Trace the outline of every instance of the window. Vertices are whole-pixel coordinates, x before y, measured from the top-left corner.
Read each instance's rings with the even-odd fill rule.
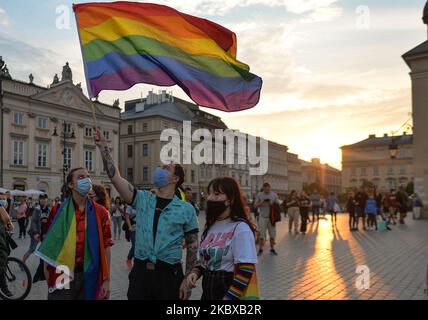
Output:
[[[149,155],[148,144],[143,144],[143,156],[147,156]]]
[[[43,117],[38,117],[37,124],[37,128],[42,129],[47,129],[47,123],[48,119]]]
[[[92,137],[92,128],[88,127],[85,127],[85,136],[88,137]]]
[[[389,167],[388,168],[388,175],[393,175],[394,174],[394,170],[392,166],[391,166]]]
[[[191,183],[195,183],[195,171],[193,170],[191,170]]]
[[[128,135],[132,135],[133,133],[133,126],[132,125],[128,125]]]
[[[351,176],[356,176],[357,174],[357,173],[356,170],[357,172],[356,168],[351,168]]]
[[[72,131],[71,124],[69,123],[65,123],[64,126],[64,132],[67,133],[72,133]]]
[[[367,175],[367,171],[365,167],[361,168],[361,174],[362,176],[366,176]]]
[[[93,171],[93,151],[85,150],[85,166],[88,171]]]
[[[406,174],[406,167],[402,166],[400,168],[400,174],[404,174],[402,175]]]
[[[72,159],[72,149],[70,148],[65,148],[63,151],[63,161],[64,167],[65,165],[67,169],[71,169]]]
[[[37,147],[37,166],[42,168],[46,168],[47,166],[47,149],[48,145],[46,144],[38,144]]]
[[[127,148],[127,152],[128,158],[132,158],[133,156],[133,147],[132,145],[128,145]]]
[[[133,168],[127,168],[127,180],[129,181],[133,181],[133,176],[134,176],[133,172]]]
[[[143,123],[143,132],[147,132],[148,130],[148,124],[147,123]]]
[[[376,176],[380,175],[379,174],[379,167],[375,166],[373,169],[373,174]]]
[[[23,158],[24,160],[24,141],[19,140],[15,140],[13,143],[13,164],[16,165],[23,165],[24,163]]]
[[[104,137],[108,140],[110,140],[109,133],[109,131],[103,131],[103,133]]]
[[[149,180],[148,173],[148,167],[143,167],[143,181],[147,181]]]
[[[13,123],[17,125],[23,125],[23,113],[19,112],[14,112],[13,117]]]

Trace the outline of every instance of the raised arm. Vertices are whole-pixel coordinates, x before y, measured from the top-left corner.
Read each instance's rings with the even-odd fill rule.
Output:
[[[115,164],[106,140],[102,133],[100,132],[99,128],[94,129],[94,140],[99,149],[100,150],[105,170],[112,183],[124,201],[129,204],[132,202],[135,190],[134,186],[121,176],[119,170]]]

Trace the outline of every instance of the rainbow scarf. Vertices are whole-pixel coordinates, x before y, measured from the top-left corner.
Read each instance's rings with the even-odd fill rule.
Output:
[[[259,101],[262,84],[262,79],[251,73],[249,66],[236,60],[236,35],[231,31],[211,21],[185,14],[166,6],[146,3],[126,2],[113,2],[111,3],[89,3],[73,5],[77,23],[89,94],[91,98],[96,97],[103,90],[125,90],[138,83],[144,83],[161,86],[179,85],[193,101],[202,106],[230,112],[253,108]]]
[[[36,255],[53,267],[63,266],[67,266],[71,273],[70,276],[72,280],[74,275],[76,252],[76,244],[77,236],[75,211],[72,199],[68,198],[59,208],[46,236],[36,253]],[[103,236],[100,215],[96,214],[96,209],[91,201],[87,201],[87,205],[85,219],[85,237],[84,264],[83,268],[84,276],[84,291],[86,300],[92,300],[97,299],[102,283],[109,275],[102,237]]]

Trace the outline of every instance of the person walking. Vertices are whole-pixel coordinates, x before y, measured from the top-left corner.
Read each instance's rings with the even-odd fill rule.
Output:
[[[363,230],[366,230],[366,218],[365,209],[367,198],[368,198],[366,192],[365,192],[363,187],[360,187],[355,195],[356,206],[357,212],[357,229],[358,227],[360,217],[362,220]]]
[[[299,200],[299,208],[301,220],[301,224],[300,231],[302,234],[306,234],[307,228],[307,224],[309,217],[309,211],[311,204],[310,198],[303,189],[300,193],[298,200]]]
[[[348,196],[346,204],[346,208],[349,214],[349,227],[350,231],[358,231],[358,223],[356,213],[356,203],[355,198],[353,192],[348,192]]]
[[[262,255],[266,237],[266,233],[268,230],[270,241],[270,253],[276,256],[277,254],[275,249],[276,227],[271,220],[271,212],[273,204],[279,204],[278,196],[275,192],[271,191],[271,185],[267,181],[263,185],[263,191],[258,193],[256,197],[256,201],[254,206],[260,210],[259,219],[259,248],[258,255]]]
[[[310,199],[312,207],[312,221],[315,222],[315,217],[317,218],[317,222],[319,220],[320,210],[321,195],[319,194],[318,190],[313,190],[315,191],[311,194]]]
[[[139,190],[122,177],[114,162],[106,139],[99,128],[95,128],[94,141],[100,151],[105,170],[109,178],[121,197],[128,205],[132,205],[137,212],[134,257],[134,264],[129,275],[128,300],[186,300],[190,298],[191,291],[185,278],[192,270],[196,263],[198,246],[198,223],[195,210],[188,202],[180,200],[175,194],[176,189],[181,186],[185,178],[185,171],[181,165],[172,163],[167,165],[161,165],[156,168],[153,175],[153,182],[158,194],[145,190]],[[183,238],[186,244],[186,270],[184,275],[181,263]]]
[[[335,195],[332,191],[326,201],[326,203],[327,211],[331,214],[331,218],[332,224],[337,224],[338,201],[336,196]]]
[[[420,217],[421,211],[423,207],[423,203],[421,199],[416,192],[415,194],[414,192],[412,199],[413,215],[413,219],[416,220],[420,219]]]
[[[26,215],[28,208],[26,201],[26,200],[23,196],[20,200],[20,204],[16,210],[16,217],[18,222],[19,228],[19,237],[21,240],[21,238],[25,239],[26,235]]]
[[[120,197],[116,197],[116,198],[110,209],[111,219],[112,219],[113,227],[114,240],[120,240],[121,238],[122,224],[122,217],[126,216],[125,215],[125,212],[124,207],[122,204]]]
[[[49,205],[48,194],[41,194],[39,197],[39,205],[35,206],[34,211],[32,215],[30,227],[28,233],[30,237],[30,246],[23,256],[22,260],[25,264],[30,255],[34,253],[36,249],[38,244],[42,241],[47,232],[47,225],[48,219],[51,209]]]
[[[366,214],[368,220],[367,221],[368,230],[373,230],[374,227],[376,231],[378,230],[376,217],[377,215],[377,209],[376,200],[373,192],[370,192],[370,193],[366,202],[365,210],[365,214]]]
[[[239,184],[233,178],[224,177],[212,180],[208,186],[207,209],[206,213],[207,217],[205,229],[202,235],[200,247],[198,253],[198,263],[187,278],[189,288],[194,288],[198,279],[202,277],[202,293],[201,300],[241,300],[245,291],[248,287],[252,278],[255,277],[255,268],[257,261],[256,248],[254,244],[254,235],[255,227],[251,222]]]
[[[406,218],[409,207],[409,200],[408,195],[407,195],[403,186],[400,186],[398,192],[396,193],[396,197],[399,214],[400,214],[399,219],[399,223],[401,224],[405,224],[405,220],[404,219]]]
[[[100,300],[109,299],[110,293],[110,265],[112,241],[110,219],[107,209],[89,198],[88,195],[92,187],[92,183],[87,168],[75,168],[70,171],[66,179],[67,194],[64,202],[52,209],[48,221],[48,231],[44,240],[35,254],[45,261],[45,275],[48,286],[48,300]],[[70,287],[64,291],[63,282],[58,279],[61,275],[57,270],[58,266],[66,267],[73,274],[73,278],[65,281]]]
[[[388,214],[389,216],[389,223],[391,223],[391,222],[395,225],[397,224],[396,219],[397,221],[397,216],[398,206],[396,198],[396,194],[394,189],[391,189],[389,194],[387,196],[387,203],[389,210]]]
[[[296,190],[292,190],[287,200],[287,211],[289,219],[289,233],[291,233],[294,225],[294,231],[297,235],[298,231],[299,221],[300,212],[299,207],[299,199]]]
[[[197,216],[199,216],[199,211],[200,211],[195,201],[193,201],[193,192],[192,188],[188,187],[186,187],[184,191],[185,193],[185,200],[191,204],[194,208]]]

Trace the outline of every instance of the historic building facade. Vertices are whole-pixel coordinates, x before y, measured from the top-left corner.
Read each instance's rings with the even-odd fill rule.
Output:
[[[125,177],[137,186],[143,188],[152,188],[152,174],[154,170],[161,162],[160,156],[162,148],[168,143],[160,141],[160,135],[164,129],[174,129],[178,131],[181,137],[185,135],[183,131],[183,122],[191,121],[191,134],[200,129],[208,129],[211,133],[213,140],[212,147],[213,160],[215,155],[215,129],[228,129],[224,122],[218,117],[201,110],[197,105],[175,97],[164,90],[157,93],[151,92],[144,98],[125,102],[125,110],[121,115],[120,142],[120,170]],[[184,164],[187,173],[184,185],[192,188],[195,200],[199,201],[202,194],[206,193],[209,181],[215,177],[224,176],[232,176],[240,182],[244,195],[250,200],[262,186],[263,182],[267,181],[271,183],[272,189],[280,194],[284,194],[288,189],[287,166],[287,147],[272,142],[268,142],[269,155],[268,160],[268,172],[262,176],[250,176],[249,162],[245,160],[241,165],[238,161],[239,158],[246,159],[247,154],[240,154],[239,139],[234,139],[233,164],[226,164],[227,151],[224,146],[223,151],[224,164],[195,164],[193,160],[191,164]],[[192,151],[201,141],[191,141]],[[181,161],[183,154],[183,141],[181,141],[180,149]],[[234,130],[236,134],[246,134]]]
[[[413,154],[414,178],[415,192],[419,194],[424,204],[423,216],[428,218],[428,127],[428,62],[428,39],[419,45],[403,55],[403,58],[411,70],[410,75],[412,86],[412,102],[413,132],[414,136],[413,143],[414,149]],[[428,25],[428,1],[424,7],[423,18],[423,23]]]
[[[408,183],[413,180],[413,155],[414,151],[413,144],[413,136],[409,134],[404,133],[400,136],[389,136],[385,134],[381,137],[371,135],[366,139],[351,145],[341,146],[342,154],[342,184],[343,190],[350,188],[354,188],[362,185],[364,181],[369,181],[379,188],[383,192],[393,189],[397,189],[400,185],[406,187]],[[395,145],[397,148],[397,153],[395,157],[391,157],[390,145]]]
[[[294,190],[298,191],[302,190],[303,186],[302,168],[302,164],[297,154],[287,152],[287,158],[288,180],[288,191],[290,191]]]
[[[30,74],[28,82],[17,80],[11,77],[9,70],[3,70],[2,75],[3,100],[1,112],[1,138],[2,142],[0,182],[0,186],[9,189],[37,189],[47,192],[50,198],[60,196],[63,183],[63,175],[67,174],[70,169],[76,167],[86,167],[89,171],[94,182],[99,184],[103,184],[113,196],[117,194],[103,170],[102,160],[93,140],[92,102],[83,94],[80,84],[74,85],[72,78],[72,72],[67,62],[63,69],[61,80],[56,74],[53,81],[47,88],[34,84],[34,77]],[[118,105],[111,106],[95,101],[95,109],[98,125],[107,137],[116,162],[118,162],[119,131],[120,111]]]
[[[318,158],[314,158],[309,162],[301,160],[302,173],[302,177],[303,185],[309,185],[313,183],[319,183],[322,188],[328,192],[333,192],[338,195],[342,191],[341,184],[341,171],[337,169],[326,164],[322,164]]]

